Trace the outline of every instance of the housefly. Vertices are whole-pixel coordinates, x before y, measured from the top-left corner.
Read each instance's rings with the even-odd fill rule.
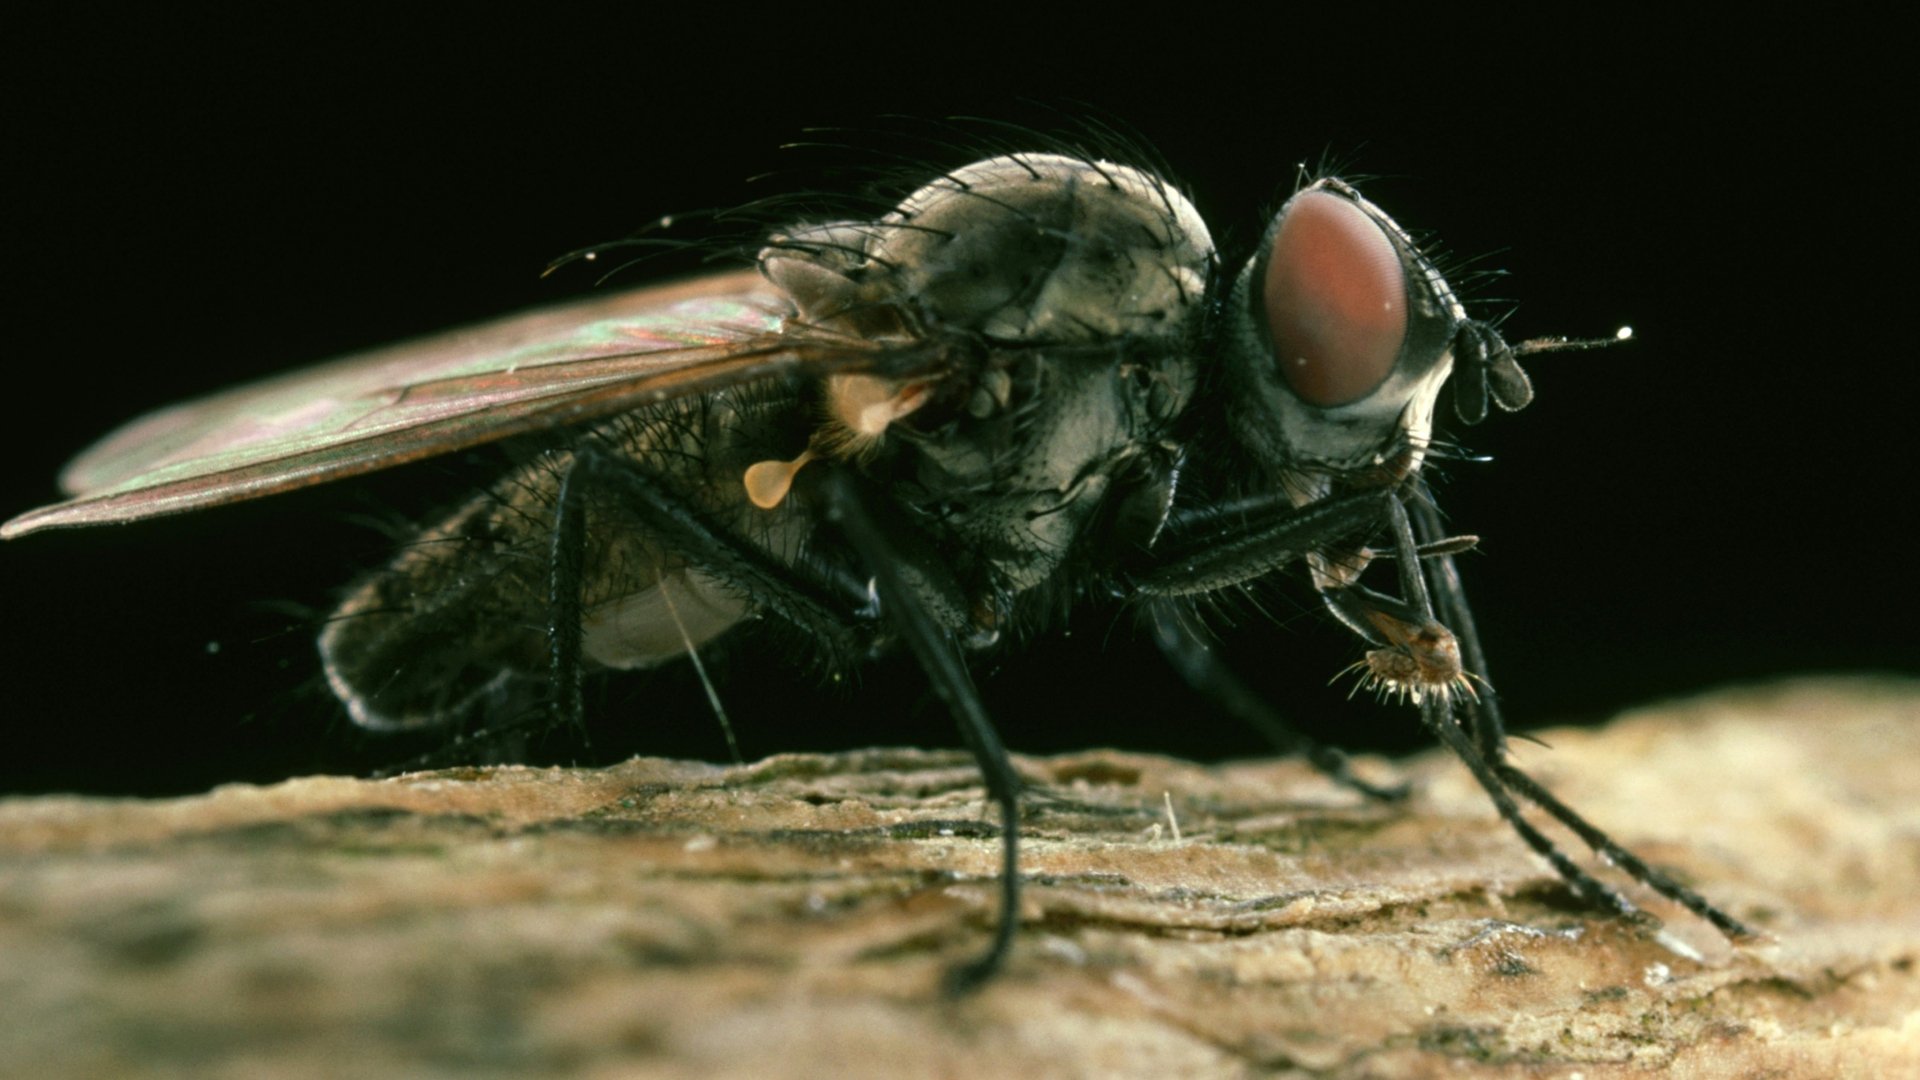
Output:
[[[1359,677],[1418,706],[1424,723],[1467,764],[1507,820],[1582,896],[1636,919],[1638,908],[1557,850],[1520,812],[1523,801],[1562,821],[1611,863],[1736,937],[1752,931],[1615,844],[1507,760],[1501,720],[1452,556],[1473,540],[1445,535],[1420,477],[1449,378],[1454,415],[1469,423],[1532,398],[1518,356],[1581,342],[1506,343],[1490,324],[1474,319],[1410,235],[1350,185],[1328,177],[1303,185],[1278,210],[1246,265],[1223,273],[1208,228],[1182,192],[1153,172],[1077,153],[1008,153],[936,176],[877,218],[801,223],[766,238],[755,269],[625,293],[366,354],[159,411],[109,436],[66,467],[60,483],[73,498],[7,522],[3,536],[182,512],[321,483],[518,435],[547,436],[547,446],[409,544],[350,592],[319,638],[326,679],[357,724],[383,730],[419,728],[535,707],[577,722],[585,673],[673,664],[752,626],[835,668],[893,644],[910,651],[956,719],[1003,817],[1002,907],[992,945],[954,975],[971,986],[1002,964],[1018,927],[1018,779],[971,682],[967,660],[1088,594],[1117,595],[1139,606],[1163,651],[1197,691],[1298,746],[1333,777],[1377,796],[1335,753],[1290,735],[1213,654],[1194,626],[1193,602],[1300,563],[1329,610],[1368,646]],[[1371,561],[1392,562],[1391,592],[1361,583]]]

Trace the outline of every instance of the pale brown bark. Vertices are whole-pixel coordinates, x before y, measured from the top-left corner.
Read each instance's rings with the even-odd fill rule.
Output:
[[[1111,750],[1018,762],[1035,791],[1023,830],[1027,899],[1016,953],[1007,975],[964,1001],[939,996],[941,971],[985,944],[997,852],[972,768],[960,754],[905,751],[779,757],[736,769],[645,759],[602,770],[461,769],[378,782],[319,777],[163,802],[39,797],[0,803],[0,1074],[25,1076],[654,1075],[1576,1076],[1920,1076],[1920,685],[1835,679],[1726,693],[1634,713],[1599,731],[1556,731],[1515,750],[1554,790],[1632,847],[1778,938],[1735,950],[1693,918],[1627,885],[1700,959],[1580,906],[1499,821],[1458,764],[1438,755],[1362,768],[1416,783],[1409,806],[1366,805],[1292,761],[1208,767]]]

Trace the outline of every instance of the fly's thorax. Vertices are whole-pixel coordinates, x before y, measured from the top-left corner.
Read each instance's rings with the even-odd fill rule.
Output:
[[[1164,453],[1165,433],[1190,401],[1197,381],[1194,347],[1215,265],[1211,237],[1190,202],[1160,179],[1127,166],[1048,154],[1016,154],[975,163],[925,185],[878,221],[801,228],[776,237],[760,257],[763,272],[790,295],[800,321],[870,339],[950,343],[956,363],[931,386],[863,377],[828,388],[829,434],[817,440],[899,481],[890,490],[965,547],[993,562],[1000,586],[1017,593],[1051,574],[1123,473],[1143,454]]]
[[[790,295],[802,320],[814,325],[847,330],[866,337],[964,331],[998,342],[1097,342],[1124,337],[1174,334],[1200,311],[1215,253],[1205,224],[1185,197],[1155,176],[1127,166],[1048,154],[1017,154],[988,159],[944,175],[909,195],[894,211],[873,222],[841,222],[795,229],[774,237],[760,257],[763,272]]]
[[[1170,466],[1176,451],[1165,439],[1170,415],[1159,409],[1153,382],[1174,358],[1127,358],[1114,351],[1098,357],[1065,349],[1022,351],[1016,369],[1014,406],[983,417],[965,416],[932,433],[903,432],[910,481],[896,488],[901,498],[990,562],[1003,588],[1016,593],[1041,583],[1055,573],[1108,500],[1128,497],[1128,484],[1171,482],[1171,474],[1135,468],[1144,457],[1160,457]],[[1177,362],[1191,355],[1181,349]]]
[[[1277,213],[1254,257],[1235,280],[1224,311],[1226,410],[1234,438],[1271,473],[1353,475],[1376,471],[1384,483],[1416,470],[1431,436],[1437,395],[1454,367],[1454,341],[1467,316],[1442,275],[1389,216],[1339,180],[1321,180],[1296,193]]]
[[[1040,366],[1125,367],[1132,400],[1118,406],[1164,425],[1185,408],[1197,380],[1188,346],[1201,319],[1215,262],[1211,237],[1192,204],[1156,176],[1125,166],[1058,155],[1015,154],[974,163],[923,186],[880,220],[807,226],[774,237],[760,256],[762,271],[789,295],[801,323],[868,340],[943,346],[952,360],[933,383],[866,374],[829,386],[829,431],[819,441],[848,455],[868,452],[890,423],[904,420],[924,436],[967,422],[1019,416],[1025,429],[1037,428],[1034,396],[1054,391],[1063,378],[1035,369]],[[992,431],[985,431],[978,451],[999,454]],[[964,474],[962,447],[948,468]]]

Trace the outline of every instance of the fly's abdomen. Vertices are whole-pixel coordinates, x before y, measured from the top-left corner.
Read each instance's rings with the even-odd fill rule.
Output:
[[[731,463],[741,426],[760,429],[788,402],[764,395],[745,406],[734,395],[712,395],[632,413],[585,434],[578,450],[547,455],[515,470],[445,520],[421,533],[389,565],[363,581],[338,609],[318,641],[329,682],[356,722],[372,729],[396,729],[448,723],[528,702],[541,691],[551,666],[550,625],[555,616],[553,538],[560,484],[580,456],[591,452],[605,469],[625,472],[715,530],[777,562],[791,562],[801,542],[790,513],[752,508]],[[584,502],[586,550],[577,578],[562,585],[578,595],[584,657],[593,668],[641,669],[679,660],[752,617],[757,607],[741,586],[705,569],[657,533],[635,506],[631,488],[604,483],[590,486]]]
[[[475,499],[449,519],[419,535],[394,561],[362,582],[337,609],[320,636],[319,645],[328,681],[357,724],[374,729],[399,729],[447,723],[505,691],[515,676],[539,673],[546,650],[545,562],[534,542],[542,530],[516,516],[517,507],[488,496]],[[543,522],[550,509],[530,507]]]

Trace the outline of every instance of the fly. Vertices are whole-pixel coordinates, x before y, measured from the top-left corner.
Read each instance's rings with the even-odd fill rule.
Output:
[[[1593,342],[1537,341],[1509,347],[1491,325],[1473,318],[1413,238],[1351,186],[1329,177],[1304,186],[1280,208],[1248,263],[1225,275],[1206,224],[1177,188],[1150,171],[1069,153],[1011,153],[940,175],[876,219],[806,223],[773,234],[750,271],[630,292],[347,359],[154,413],[105,438],[61,474],[69,501],[15,517],[0,535],[145,518],[252,498],[519,435],[550,438],[550,446],[420,536],[350,592],[318,642],[328,682],[355,722],[395,731],[540,708],[577,723],[586,672],[673,664],[722,639],[757,633],[770,651],[841,669],[890,644],[906,647],[956,718],[1003,818],[1001,908],[992,944],[953,974],[956,988],[972,987],[1001,967],[1017,932],[1019,781],[971,682],[967,659],[1088,593],[1115,594],[1141,606],[1162,650],[1197,691],[1295,747],[1336,780],[1377,797],[1396,797],[1349,774],[1343,756],[1293,734],[1215,658],[1194,626],[1193,602],[1300,563],[1331,613],[1369,647],[1360,678],[1417,705],[1425,725],[1465,762],[1508,822],[1585,898],[1635,920],[1648,917],[1555,848],[1519,811],[1526,801],[1565,823],[1608,861],[1737,938],[1753,931],[1615,844],[1507,760],[1503,725],[1453,557],[1474,539],[1446,535],[1421,479],[1446,382],[1460,421],[1526,406],[1533,393],[1518,356]],[[1360,584],[1371,561],[1393,563],[1394,592]]]

